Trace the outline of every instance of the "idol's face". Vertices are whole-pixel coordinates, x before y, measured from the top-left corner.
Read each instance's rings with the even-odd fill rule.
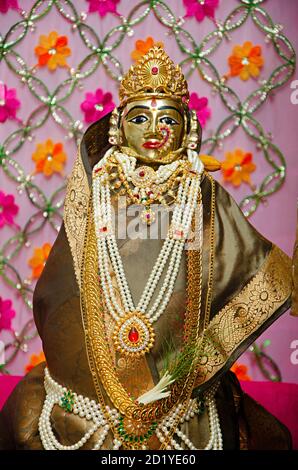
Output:
[[[151,99],[134,101],[127,104],[122,113],[121,124],[122,134],[125,146],[129,147],[137,153],[142,161],[163,163],[163,161],[168,154],[179,149],[183,140],[185,125],[185,120],[183,106],[176,101],[169,98],[165,99]]]

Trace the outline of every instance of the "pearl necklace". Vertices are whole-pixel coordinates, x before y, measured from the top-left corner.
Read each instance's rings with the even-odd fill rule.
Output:
[[[39,432],[42,444],[45,450],[77,450],[84,446],[97,430],[99,433],[99,437],[92,450],[100,450],[110,430],[110,426],[104,416],[104,413],[100,405],[96,401],[70,391],[55,381],[50,375],[48,368],[45,368],[44,386],[45,386],[46,395],[39,421]],[[67,396],[72,398],[67,400],[71,405],[68,409],[68,413],[72,413],[93,423],[93,424],[80,440],[74,444],[70,445],[62,445],[57,439],[52,429],[51,420],[51,414],[54,406],[58,405],[64,410]],[[205,396],[205,400],[209,418],[210,434],[210,438],[204,450],[222,450],[222,435],[214,396],[216,392],[218,384],[209,390]],[[166,416],[156,428],[155,433],[160,442],[163,443],[167,437],[172,426],[176,419],[180,415],[184,405],[180,403]],[[188,448],[191,450],[197,450],[186,434],[177,428],[175,432],[176,436],[180,439],[180,444],[172,437],[167,449],[174,449],[181,450]],[[200,412],[197,399],[190,399],[188,405],[180,418],[180,425],[187,422]],[[110,416],[111,420],[116,427],[119,421],[120,415],[117,410],[106,406],[105,412]],[[124,444],[123,439],[119,436],[114,438],[113,443],[113,450],[117,450]],[[140,448],[144,450],[148,450],[148,446],[145,442]]]
[[[107,170],[105,166],[111,153],[111,148],[93,170],[93,205],[98,254],[100,280],[104,298],[108,311],[116,323],[113,338],[116,349],[122,353],[131,356],[141,356],[150,350],[154,343],[154,332],[152,325],[166,309],[173,291],[180,265],[184,246],[187,239],[200,191],[200,171],[194,171],[179,184],[177,195],[177,203],[174,209],[170,228],[137,306],[135,306],[132,297],[126,278],[113,227],[111,198],[111,194]],[[136,162],[134,158],[121,155],[121,161],[129,176]],[[110,271],[110,263],[115,274],[122,305],[116,299]],[[166,268],[166,271],[162,285],[150,310],[148,307],[163,273]],[[159,177],[163,180],[177,168],[172,162],[169,169],[161,170]],[[202,232],[202,211],[200,211],[199,232]],[[130,167],[128,162],[133,158]]]
[[[167,165],[162,165],[155,171],[151,166],[141,166],[136,169],[137,160],[135,157],[124,154],[116,150],[106,160],[109,176],[108,175],[112,190],[116,190],[118,197],[124,194],[130,204],[144,205],[144,208],[140,215],[140,220],[147,225],[151,225],[155,220],[156,215],[150,206],[160,204],[165,207],[168,207],[175,202],[177,189],[179,183],[187,174],[187,170],[191,169],[192,163],[184,159],[178,160]],[[101,171],[101,167],[98,167],[95,172]]]
[[[132,181],[137,179],[143,185],[142,179],[147,175],[141,175],[138,179],[136,173],[136,166],[137,160],[135,157],[129,156],[123,153],[117,151],[114,152],[114,156],[121,166],[126,177],[128,181]],[[182,160],[177,160],[167,165],[160,165],[156,171],[152,170],[154,173],[154,183],[159,184],[164,183],[184,161]],[[142,171],[143,167],[139,167],[138,171]],[[144,166],[144,172],[147,168],[151,168]]]
[[[140,216],[140,220],[147,225],[151,225],[155,220],[156,216],[155,212],[151,208],[151,204],[161,204],[166,207],[174,203],[176,199],[175,193],[180,180],[185,177],[187,168],[191,167],[190,161],[184,160],[178,160],[167,165],[162,165],[155,171],[151,166],[141,166],[136,168],[137,159],[126,155],[116,150],[109,162],[112,172],[108,175],[112,185],[112,189],[119,189],[119,195],[125,194],[129,202],[135,204],[143,204],[144,208]],[[116,166],[116,173],[112,171]]]

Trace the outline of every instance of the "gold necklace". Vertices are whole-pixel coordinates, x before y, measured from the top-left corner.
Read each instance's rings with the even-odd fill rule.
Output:
[[[179,183],[184,180],[191,169],[191,164],[186,160],[182,160],[177,167],[165,182],[161,183],[156,183],[156,171],[150,166],[144,165],[137,167],[134,171],[130,181],[129,181],[121,165],[113,153],[109,158],[106,164],[109,174],[109,179],[112,189],[117,192],[119,196],[124,195],[128,197],[129,203],[134,204],[141,204],[147,207],[153,204],[162,204],[167,207],[175,202],[177,190]]]
[[[115,406],[121,413],[129,418],[138,419],[145,422],[151,422],[159,419],[170,410],[177,401],[181,394],[181,388],[184,389],[187,384],[184,380],[174,383],[169,397],[152,404],[141,405],[133,401],[123,387],[113,370],[114,368],[107,344],[104,337],[104,324],[101,312],[102,310],[99,299],[102,299],[97,274],[94,268],[94,263],[97,259],[96,241],[92,217],[89,217],[88,226],[87,245],[85,249],[85,258],[83,271],[82,296],[83,317],[84,321],[85,329],[92,343],[92,350],[100,378],[111,400]],[[199,312],[194,312],[187,307],[186,317],[194,317],[191,322],[187,321],[185,325],[191,325],[192,328],[199,324]],[[191,334],[187,331],[187,335]]]
[[[158,420],[172,408],[183,395],[183,402],[187,403],[185,397],[191,396],[197,373],[189,371],[187,379],[173,384],[170,398],[161,400],[158,404],[138,406],[127,395],[117,377],[113,363],[109,359],[110,353],[102,336],[103,329],[100,320],[100,312],[103,311],[97,278],[93,268],[97,253],[92,219],[89,213],[88,228],[86,232],[84,268],[82,272],[82,286],[84,286],[82,294],[82,312],[89,363],[99,401],[105,410],[105,401],[102,394],[101,387],[101,382],[112,402],[123,415],[143,422],[152,422]],[[191,254],[188,258],[189,273],[194,274],[188,276],[188,293],[192,308],[200,309],[201,301],[198,297],[197,284],[191,282],[195,277],[195,273],[198,273],[198,260]],[[186,338],[191,336],[198,339],[198,327],[199,323],[198,312],[194,316],[188,307],[188,313],[185,324]],[[214,234],[210,233],[210,238],[214,241]],[[110,422],[114,436],[116,431]],[[214,189],[211,196],[214,201]],[[196,331],[195,335],[191,335],[191,331]],[[101,363],[100,371],[97,369]],[[175,432],[175,426],[173,426],[173,433]],[[210,273],[214,272],[209,268]],[[170,434],[166,439],[170,439]],[[165,442],[162,447],[166,446]]]
[[[205,309],[204,319],[203,326],[204,331],[207,327],[210,319],[211,301],[212,299],[214,267],[215,247],[215,226],[214,228],[215,220],[215,183],[213,178],[206,171],[205,174],[209,180],[211,185],[211,197],[210,220],[210,227],[209,260],[209,268],[207,286],[207,291]]]

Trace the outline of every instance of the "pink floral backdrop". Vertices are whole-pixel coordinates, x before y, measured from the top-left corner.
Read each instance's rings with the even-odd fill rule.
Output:
[[[296,20],[298,16],[298,3],[294,0],[175,0],[171,1],[85,0],[0,0],[0,315],[0,372],[22,375],[43,359],[42,346],[32,322],[32,294],[36,281],[40,275],[61,224],[65,183],[74,161],[77,143],[87,125],[108,113],[118,102],[117,90],[123,73],[155,43],[161,43],[173,60],[180,63],[188,79],[191,95],[190,106],[195,109],[203,128],[202,153],[215,156],[222,162],[222,170],[214,175],[234,197],[256,228],[291,256],[295,237],[297,186],[296,144],[297,112],[295,86],[295,51],[297,47]],[[298,332],[297,319],[286,313],[258,339],[253,351],[247,351],[233,368],[241,379],[262,380],[266,377],[291,382],[298,382]]]

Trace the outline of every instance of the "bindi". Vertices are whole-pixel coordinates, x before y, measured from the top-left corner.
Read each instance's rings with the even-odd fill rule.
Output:
[[[151,101],[151,106],[152,108],[156,108],[157,106],[157,102],[155,98],[154,97]]]

